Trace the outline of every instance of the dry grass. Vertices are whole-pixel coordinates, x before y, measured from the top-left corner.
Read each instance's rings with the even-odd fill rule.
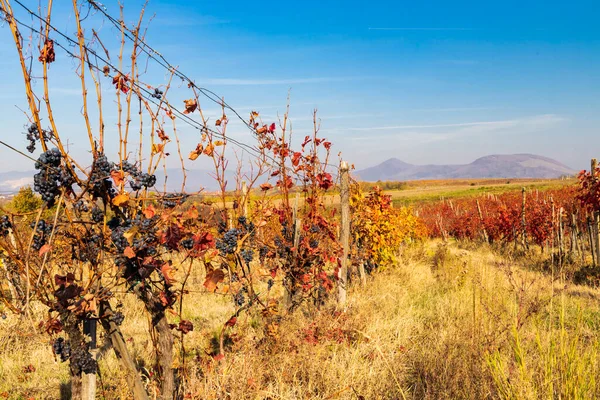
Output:
[[[260,314],[244,314],[228,335],[226,358],[218,362],[209,355],[222,325],[233,312],[230,299],[207,294],[193,293],[185,301],[184,316],[194,322],[195,330],[186,336],[186,393],[192,399],[412,399],[503,398],[526,399],[551,398],[597,398],[600,394],[599,337],[600,315],[597,290],[564,283],[510,262],[486,248],[462,249],[455,245],[445,246],[433,242],[404,252],[397,266],[373,275],[366,288],[355,287],[350,294],[347,313],[339,314],[330,305],[312,313],[305,309],[281,319],[278,340],[266,338],[264,321]],[[33,331],[30,323],[9,317],[0,323],[0,397],[15,398],[55,399],[61,397],[61,385],[67,386],[67,365],[53,361],[48,336],[24,333]],[[123,329],[131,349],[139,364],[151,371],[151,345],[146,330],[148,323],[134,299],[124,294],[127,313]],[[99,398],[129,398],[124,380],[115,358],[109,349],[100,360]],[[24,372],[23,368],[31,364],[36,372]],[[198,276],[193,284],[197,290],[202,284]]]

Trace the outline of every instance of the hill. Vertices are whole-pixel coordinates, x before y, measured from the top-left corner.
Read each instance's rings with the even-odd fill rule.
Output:
[[[376,166],[357,171],[356,174],[362,181],[436,179],[481,178],[555,178],[567,175],[574,175],[576,171],[561,163],[550,158],[531,154],[514,154],[512,155],[489,155],[478,159],[469,164],[459,165],[416,165],[407,163],[395,158],[389,159]]]

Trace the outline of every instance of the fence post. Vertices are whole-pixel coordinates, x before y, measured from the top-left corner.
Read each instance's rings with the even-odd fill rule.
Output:
[[[102,301],[100,304],[100,315],[104,317],[100,321],[105,332],[110,341],[111,345],[124,373],[126,382],[133,395],[133,400],[149,400],[149,397],[145,389],[137,369],[134,359],[129,352],[125,341],[119,327],[111,316],[115,315],[108,301]]]
[[[97,348],[96,344],[97,338],[96,331],[97,333],[97,319],[83,319],[83,332],[89,344],[89,351],[93,358],[97,359]],[[82,400],[96,400],[96,373],[82,373]]]
[[[528,249],[527,248],[527,242],[526,223],[525,209],[526,207],[526,189],[524,186],[522,189],[522,245],[524,250]]]
[[[480,224],[482,228],[482,231],[483,239],[485,243],[489,243],[488,237],[484,222],[482,211],[480,205],[479,201],[477,198],[476,202],[478,213]]]
[[[341,262],[341,267],[339,272],[338,299],[338,305],[342,307],[346,306],[348,269],[349,244],[350,230],[350,204],[349,181],[349,168],[347,162],[342,161],[340,165],[340,190],[341,212],[341,223],[340,238],[343,249],[343,254]]]

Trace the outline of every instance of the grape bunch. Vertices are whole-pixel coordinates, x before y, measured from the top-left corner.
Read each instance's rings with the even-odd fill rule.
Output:
[[[83,262],[92,262],[97,261],[102,247],[103,237],[99,234],[92,231],[78,244],[77,251],[76,251],[75,247],[72,251],[72,257]]]
[[[119,252],[124,252],[125,248],[129,246],[129,242],[127,240],[124,236],[124,233],[128,230],[127,226],[120,226],[111,231],[111,239],[113,243]]]
[[[254,251],[251,249],[244,249],[241,251],[241,255],[245,262],[248,264],[253,260],[254,256]]]
[[[51,233],[54,225],[46,223],[44,220],[40,220],[37,225],[33,222],[31,227],[35,229],[35,233],[33,239],[32,248],[38,252],[45,243],[47,238]]]
[[[102,210],[98,207],[96,206],[94,206],[91,212],[91,217],[92,221],[96,223],[100,223],[104,221],[104,214]]]
[[[73,206],[75,209],[75,210],[83,212],[88,212],[89,210],[87,203],[83,200],[79,199],[81,200],[79,200],[73,204]]]
[[[195,243],[193,238],[188,238],[181,241],[181,246],[185,249],[189,250],[193,249]]]
[[[156,183],[156,176],[152,174],[142,173],[143,174],[136,175],[134,179],[130,181],[130,185],[133,190],[138,191],[144,188],[148,188],[153,187]]]
[[[167,208],[173,208],[178,205],[183,203],[189,196],[189,195],[182,193],[168,193],[163,197],[162,202],[163,206]]]
[[[236,304],[236,305],[240,306],[240,307],[244,305],[245,301],[245,297],[243,291],[240,291],[234,295],[234,300]]]
[[[99,153],[94,160],[90,177],[90,192],[96,197],[104,198],[105,194],[112,198],[116,193],[109,178],[111,171],[113,168],[113,163],[109,162],[105,154]]]
[[[243,232],[239,229],[235,228],[229,230],[224,234],[222,238],[216,241],[216,247],[222,255],[233,254],[237,248],[238,240],[241,236]]]
[[[30,153],[34,152],[36,147],[36,143],[40,138],[39,130],[36,124],[31,124],[28,128],[26,133],[26,137],[29,142],[27,149]],[[50,136],[48,131],[42,130],[42,135],[44,138],[46,141],[49,135]]]
[[[66,169],[60,168],[61,164],[62,155],[58,149],[54,148],[41,154],[35,164],[35,169],[40,171],[34,175],[34,190],[40,194],[43,200],[50,207],[54,205],[55,199],[60,193],[60,186],[70,189],[74,179]]]
[[[245,216],[241,216],[238,218],[238,222],[242,227],[244,229],[252,235],[254,234],[255,229],[255,225],[253,222],[249,222],[247,218]]]
[[[120,325],[122,324],[125,318],[122,312],[118,311],[116,312],[110,316],[110,320],[112,320],[115,324]]]
[[[4,236],[8,235],[9,232],[12,227],[12,225],[7,215],[3,215],[0,219],[0,236]]]
[[[274,239],[274,243],[277,249],[277,253],[279,257],[283,258],[287,258],[291,253],[291,248],[286,241],[285,243],[283,239],[283,238],[277,235]]]
[[[74,366],[80,371],[87,374],[96,374],[98,365],[96,361],[85,347],[78,347],[73,353],[71,357],[71,366]]]
[[[54,341],[52,345],[53,352],[56,356],[60,356],[61,362],[68,360],[71,354],[71,350],[70,343],[65,341],[61,336]]]
[[[151,94],[151,97],[155,98],[160,100],[162,97],[164,93],[163,91],[157,88],[155,88],[154,91],[155,92]]]

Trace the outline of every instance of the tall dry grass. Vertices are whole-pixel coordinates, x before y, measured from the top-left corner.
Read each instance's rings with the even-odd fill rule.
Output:
[[[292,315],[280,317],[276,340],[266,334],[264,319],[260,314],[243,314],[225,337],[226,357],[218,362],[213,357],[222,325],[234,311],[230,299],[209,294],[191,293],[186,299],[183,314],[196,328],[185,337],[186,367],[184,397],[203,399],[465,399],[500,398],[504,399],[575,398],[587,399],[600,397],[599,343],[600,309],[597,290],[564,282],[559,277],[532,271],[520,262],[511,262],[484,247],[464,249],[457,246],[430,242],[404,251],[396,266],[373,276],[366,287],[354,287],[350,294],[347,312],[339,313],[329,304],[316,311],[302,309]],[[31,322],[9,316],[0,322],[0,398],[61,399],[61,387],[67,388],[67,365],[54,362],[48,336],[32,333]],[[121,301],[129,303],[123,330],[132,352],[145,374],[150,377],[152,369],[152,348],[141,306],[134,308],[135,298],[122,294]],[[99,399],[129,398],[125,382],[115,358],[109,349],[102,349],[100,362]],[[202,278],[195,277],[190,290],[200,290]]]

